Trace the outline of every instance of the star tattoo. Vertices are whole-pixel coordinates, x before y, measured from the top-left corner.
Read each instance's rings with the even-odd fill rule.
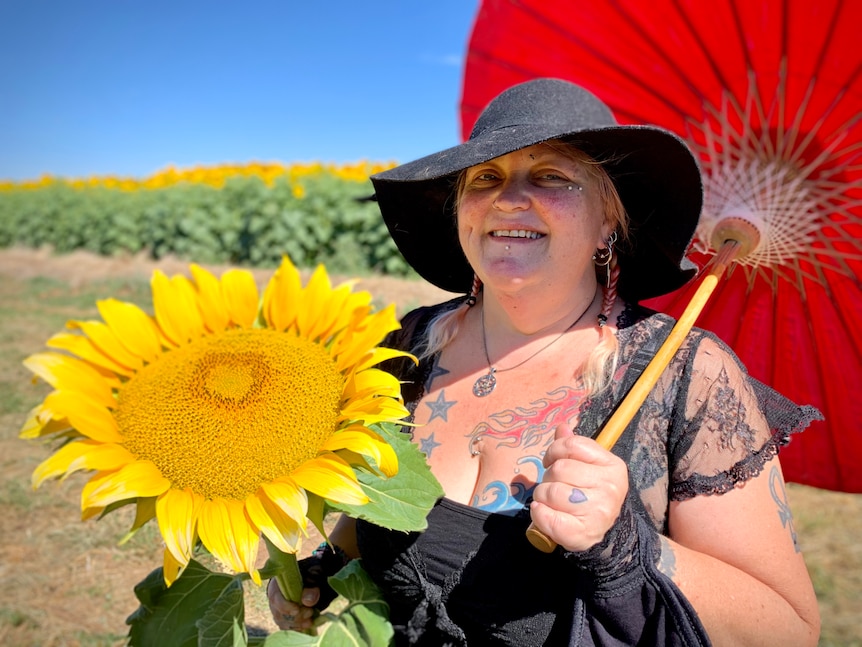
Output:
[[[439,363],[435,362],[431,371],[428,376],[426,383],[426,388],[430,388],[435,378],[443,376],[449,374],[448,370],[439,365]]]
[[[432,453],[435,448],[441,445],[441,443],[436,441],[434,437],[434,433],[432,433],[428,438],[420,439],[420,449],[429,459]]]
[[[452,407],[457,401],[445,401],[445,390],[442,390],[435,401],[425,403],[431,410],[431,414],[428,423],[438,417],[442,418],[446,422],[448,422],[448,409]]]

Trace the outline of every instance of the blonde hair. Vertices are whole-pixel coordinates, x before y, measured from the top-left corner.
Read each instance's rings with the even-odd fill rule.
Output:
[[[617,234],[618,240],[625,241],[628,235],[628,218],[614,183],[600,162],[590,157],[573,143],[562,140],[554,140],[545,144],[581,165],[587,175],[596,185],[605,220],[613,224],[613,229]],[[597,395],[611,384],[618,360],[618,339],[605,325],[600,324],[600,341],[588,356],[580,372],[588,398]],[[424,343],[414,351],[421,358],[427,358],[440,351],[453,340],[481,289],[481,281],[475,276],[470,295],[461,305],[439,314],[429,323]],[[615,254],[606,269],[608,275],[600,280],[603,284],[602,314],[607,321],[616,301],[619,270]],[[456,183],[456,214],[465,184],[466,171],[462,171]]]

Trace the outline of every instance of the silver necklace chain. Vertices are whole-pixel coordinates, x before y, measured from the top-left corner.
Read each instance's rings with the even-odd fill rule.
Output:
[[[482,335],[483,347],[486,362],[488,365],[488,372],[475,380],[472,390],[475,397],[485,397],[494,391],[497,381],[495,375],[499,373],[513,370],[523,365],[553,345],[578,324],[589,310],[595,300],[595,296],[587,306],[585,310],[578,316],[572,324],[550,342],[520,362],[513,366],[503,369],[499,369],[493,366],[489,357],[484,320],[484,305],[483,303],[481,314]]]

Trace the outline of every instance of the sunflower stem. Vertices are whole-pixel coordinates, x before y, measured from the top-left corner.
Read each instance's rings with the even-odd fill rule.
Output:
[[[275,578],[282,594],[287,600],[301,604],[301,595],[303,587],[303,582],[295,553],[285,553],[264,537],[271,561],[277,568]]]
[[[301,576],[295,554],[288,554],[292,561],[292,565],[286,564],[284,569],[279,572],[276,576],[277,582],[282,593],[285,599],[299,603],[301,602],[301,596],[303,585]]]

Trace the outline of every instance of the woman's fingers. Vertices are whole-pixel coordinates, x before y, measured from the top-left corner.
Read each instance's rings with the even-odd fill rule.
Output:
[[[271,613],[276,624],[281,630],[294,630],[299,631],[311,628],[315,619],[316,611],[313,607],[320,598],[320,588],[304,588],[301,596],[302,604],[284,599],[275,579],[271,579],[267,586],[267,596]]]
[[[547,468],[554,464],[557,460],[564,458],[571,458],[589,464],[594,464],[598,466],[605,466],[612,465],[620,459],[590,438],[572,434],[570,430],[562,424],[555,429],[555,439],[546,451],[543,460],[543,464]]]
[[[544,458],[546,468],[542,481],[534,490],[531,513],[534,525],[547,536],[566,549],[573,551],[587,550],[601,541],[618,517],[628,490],[628,471],[624,462],[591,439],[572,435],[566,428],[558,428]]]

